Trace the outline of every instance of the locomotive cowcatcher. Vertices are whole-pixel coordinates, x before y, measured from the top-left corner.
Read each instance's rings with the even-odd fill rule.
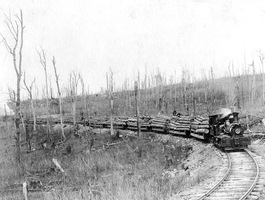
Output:
[[[244,130],[242,126],[240,125],[238,117],[239,112],[232,112],[230,109],[226,108],[221,108],[209,116],[210,134],[214,144],[220,148],[220,149],[227,150],[243,149],[250,145],[250,138],[244,135]]]

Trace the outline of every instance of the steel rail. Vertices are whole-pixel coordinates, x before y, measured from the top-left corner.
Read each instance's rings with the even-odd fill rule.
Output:
[[[207,192],[196,200],[202,200],[207,197],[217,189],[224,181],[229,175],[230,174],[232,165],[230,157],[228,153],[226,153],[228,160],[228,168],[225,174],[221,180]]]
[[[260,172],[258,164],[256,160],[251,154],[249,150],[245,149],[244,149],[247,154],[251,157],[255,164],[256,168],[256,176],[252,184],[248,190],[239,200],[243,200],[247,198],[250,193],[252,192],[256,185],[257,184]]]
[[[239,200],[245,200],[251,192],[252,192],[256,185],[258,181],[260,172],[258,164],[256,160],[251,154],[249,150],[245,149],[244,150],[254,162],[256,167],[256,174],[255,178],[253,182],[249,188],[243,195]],[[217,189],[224,181],[227,178],[230,173],[232,165],[230,157],[228,153],[226,153],[228,160],[229,164],[228,169],[222,179],[214,186],[207,192],[203,195],[196,200],[202,200],[207,197]]]

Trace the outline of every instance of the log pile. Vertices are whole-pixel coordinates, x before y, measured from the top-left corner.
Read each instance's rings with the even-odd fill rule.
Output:
[[[150,126],[150,121],[151,117],[147,116],[144,116],[140,118],[140,130],[143,131],[148,131]],[[137,118],[135,117],[130,117],[129,119],[128,117],[127,124],[127,128],[130,130],[137,130]]]
[[[170,121],[170,117],[162,115],[157,115],[159,116],[156,116],[151,119],[150,120],[150,125],[153,131],[155,131],[163,133],[165,132],[165,128],[169,121]]]
[[[126,117],[118,117],[120,118],[116,118],[113,123],[114,124],[114,128],[120,129],[124,129],[124,128],[127,124],[127,122],[128,118]]]
[[[169,122],[168,127],[169,133],[174,134],[182,135],[186,135],[186,132],[190,130],[190,125],[191,117],[189,116],[172,116],[171,119],[170,124]]]
[[[135,118],[128,118],[127,122],[127,126],[129,130],[137,130],[137,119]]]
[[[107,119],[105,118],[94,118],[92,119],[92,118],[87,121],[87,125],[93,126],[95,128],[103,128],[104,124],[108,123],[107,122]]]
[[[45,119],[38,119],[37,117],[36,122],[37,125],[42,125],[47,123],[47,120]],[[28,123],[33,124],[34,124],[34,123],[33,119],[30,119],[29,118]]]
[[[202,139],[204,139],[204,134],[208,134],[209,132],[209,118],[205,118],[201,116],[198,116],[194,117],[191,121],[191,127],[190,132],[191,130],[191,135],[197,134],[195,135],[199,136],[197,135],[201,136]]]
[[[151,121],[149,121],[153,118],[149,116],[144,116],[142,117],[141,118],[140,122],[141,131],[148,131],[149,130]]]

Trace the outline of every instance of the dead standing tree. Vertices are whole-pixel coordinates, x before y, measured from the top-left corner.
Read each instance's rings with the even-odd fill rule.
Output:
[[[24,71],[24,80],[23,78],[24,85],[29,95],[30,102],[32,113],[34,124],[33,129],[35,134],[36,132],[36,118],[34,106],[33,100],[32,89],[33,85],[35,81],[35,78],[31,83],[29,87],[26,83],[26,74]],[[28,143],[28,148],[30,152],[31,150],[31,138],[29,133],[28,128],[25,128],[26,136],[26,140]],[[26,127],[28,127],[28,124],[26,124]]]
[[[58,92],[59,100],[60,116],[61,131],[63,140],[65,141],[66,138],[64,134],[63,121],[63,116],[62,103],[62,99],[61,90],[59,84],[59,76],[57,72],[56,65],[55,57],[53,55],[53,57],[52,61],[55,75],[57,88]]]
[[[16,81],[17,89],[16,87],[15,103],[16,107],[15,108],[15,119],[16,135],[17,157],[17,161],[20,163],[21,160],[20,155],[21,136],[19,128],[20,120],[20,89],[21,85],[22,69],[22,52],[23,46],[24,30],[25,26],[23,24],[23,14],[21,9],[20,12],[20,16],[16,14],[15,16],[15,20],[12,19],[11,16],[9,17],[6,16],[5,24],[6,24],[10,34],[12,35],[14,41],[13,44],[12,44],[8,42],[6,37],[5,37],[1,34],[4,44],[7,50],[11,55],[13,59],[13,66],[16,73],[17,83]]]
[[[46,92],[46,102],[47,118],[47,135],[49,140],[50,138],[51,129],[50,122],[50,117],[51,119],[49,108],[49,97],[48,88],[49,90],[48,84],[47,67],[46,57],[46,53],[45,53],[43,48],[41,48],[41,52],[37,51],[37,52],[39,56],[40,62],[44,70],[45,76]]]
[[[34,125],[33,128],[34,132],[36,132],[36,118],[34,106],[32,91],[33,85],[35,81],[35,78],[28,87],[28,84],[27,86],[26,79],[26,74],[24,71],[24,80],[23,78],[24,85],[29,95],[30,102],[32,113]]]
[[[80,73],[79,75],[82,88],[82,94],[83,102],[82,117],[83,123],[85,127],[85,116],[84,116],[86,113],[87,107],[87,103],[85,91],[85,87],[83,77],[81,75]]]
[[[256,86],[256,82],[255,75],[256,77],[255,73],[255,69],[254,58],[251,64],[248,65],[251,66],[253,70],[252,81],[252,87],[251,92],[252,90],[251,95],[251,102],[253,106],[254,104],[255,92]]]
[[[135,96],[135,105],[136,109],[137,125],[137,130],[138,136],[141,136],[141,129],[140,125],[139,110],[139,96],[138,83],[136,80],[134,84]]]
[[[211,92],[212,90],[211,95],[211,102],[212,100],[211,110],[212,110],[216,109],[214,108],[216,99],[215,98],[215,77],[213,69],[213,67],[211,67],[210,70],[211,86]]]
[[[112,69],[109,69],[109,76],[108,73],[106,74],[107,84],[108,95],[110,106],[110,119],[111,133],[112,137],[114,135],[113,124],[113,111],[114,113],[113,104],[114,104],[113,101],[113,94],[114,84],[113,73]]]
[[[262,107],[264,105],[265,95],[264,97],[265,93],[264,95],[265,90],[264,85],[264,68],[263,64],[264,64],[265,55],[260,51],[259,50],[259,55],[258,56],[260,60],[262,69]]]
[[[70,74],[70,89],[72,105],[73,119],[73,124],[76,125],[76,110],[77,94],[77,89],[80,78],[80,75],[77,74],[77,72],[73,71]]]
[[[182,79],[181,83],[182,87],[181,91],[182,95],[181,93],[183,100],[183,109],[185,113],[186,111],[188,115],[188,110],[187,95],[187,72],[184,68],[182,71]]]

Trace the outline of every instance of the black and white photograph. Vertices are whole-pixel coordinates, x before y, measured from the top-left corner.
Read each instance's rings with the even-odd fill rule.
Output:
[[[0,199],[7,200],[265,200],[265,14],[265,0],[260,0],[0,0]]]

